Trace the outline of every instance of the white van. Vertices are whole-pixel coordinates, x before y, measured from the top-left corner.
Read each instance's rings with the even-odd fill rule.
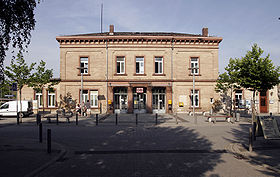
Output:
[[[11,101],[7,102],[2,105],[1,104],[0,111],[0,116],[17,116],[17,111],[19,112],[19,117],[29,116],[29,115],[33,113],[32,102],[30,101],[23,100],[21,101],[22,107],[22,111],[20,108],[20,101]],[[16,108],[18,105],[18,111],[17,108]]]

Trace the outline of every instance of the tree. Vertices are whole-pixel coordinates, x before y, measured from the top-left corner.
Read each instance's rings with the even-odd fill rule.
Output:
[[[1,84],[4,79],[4,70],[3,63],[6,56],[6,52],[9,48],[10,43],[13,48],[17,48],[21,53],[25,49],[30,42],[31,35],[31,31],[34,30],[36,21],[34,17],[34,10],[37,4],[40,0],[26,0],[0,0],[0,57],[0,72]]]
[[[72,99],[72,96],[70,92],[69,92],[65,95],[67,96],[64,96],[60,95],[60,102],[59,107],[60,109],[64,109],[68,112],[72,112],[72,110],[74,110],[73,112],[75,112],[75,108],[76,108],[77,101]]]
[[[264,51],[259,47],[255,44],[254,44],[251,51],[248,51],[246,55],[240,59],[230,60],[231,68],[235,78],[238,85],[249,90],[253,91],[252,117],[252,122],[255,121],[255,95],[256,91],[262,92],[271,89],[276,85],[280,83],[279,76],[280,78],[280,67],[275,67],[272,62],[269,58],[269,54],[265,57],[261,57]]]
[[[17,91],[19,91],[20,99],[20,112],[22,111],[21,98],[22,94],[22,90],[23,86],[29,84],[32,70],[34,69],[34,65],[37,63],[32,63],[29,67],[26,63],[23,57],[22,53],[18,53],[16,60],[15,62],[12,58],[10,66],[7,66],[5,71],[5,75],[6,75],[10,83],[17,83]],[[22,115],[21,117],[20,115],[21,119],[20,121],[22,121]]]
[[[233,92],[240,88],[239,84],[238,86],[237,83],[237,78],[236,74],[234,70],[235,60],[231,58],[229,63],[227,67],[225,68],[226,72],[222,74],[220,74],[215,88],[216,92],[218,92],[222,93],[227,101],[227,107],[229,104],[230,108],[230,115],[232,115],[233,96]],[[229,96],[229,100],[228,98]]]
[[[41,60],[39,65],[37,66],[36,71],[32,76],[31,80],[28,84],[29,87],[34,87],[32,88],[36,91],[34,92],[43,92],[43,90],[46,86],[49,90],[53,89],[53,86],[57,84],[58,84],[58,82],[52,79],[53,75],[53,70],[51,69],[46,69],[45,64],[46,66],[46,62],[45,62],[42,60]],[[43,99],[42,103],[43,107],[43,113],[44,111],[44,96],[42,97]]]

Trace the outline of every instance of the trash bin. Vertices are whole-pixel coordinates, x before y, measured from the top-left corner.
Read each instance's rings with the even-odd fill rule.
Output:
[[[236,122],[239,122],[240,120],[240,113],[236,113]]]

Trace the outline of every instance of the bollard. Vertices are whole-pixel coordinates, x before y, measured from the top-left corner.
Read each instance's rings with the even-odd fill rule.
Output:
[[[39,114],[36,114],[36,124],[39,125]]]
[[[158,120],[158,114],[156,112],[156,114],[155,117],[156,115],[155,123],[157,126]]]
[[[78,114],[76,112],[76,125],[78,125]]]
[[[59,122],[58,117],[58,112],[56,115],[56,124],[58,125]]]
[[[51,153],[51,129],[47,129],[47,152],[50,153]]]
[[[41,115],[39,113],[38,118],[38,123],[41,123]]]
[[[98,114],[96,114],[96,126],[98,126]]]
[[[252,152],[253,150],[253,139],[252,132],[252,128],[250,128],[249,131],[249,151]]]
[[[270,117],[272,117],[272,112],[270,112]]]
[[[17,113],[17,125],[19,125],[19,113]]]
[[[116,120],[115,124],[118,125],[118,114],[116,112]]]
[[[138,114],[136,113],[135,117],[136,115],[136,127],[138,124]]]
[[[42,123],[39,123],[39,142],[42,143]]]

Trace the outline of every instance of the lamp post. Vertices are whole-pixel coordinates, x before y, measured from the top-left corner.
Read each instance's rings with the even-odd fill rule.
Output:
[[[80,107],[82,103],[83,86],[83,74],[82,69],[87,69],[83,67],[81,67],[76,68],[80,70],[81,78],[81,85],[80,98]]]
[[[192,104],[193,108],[193,113],[195,124],[197,124],[197,117],[195,115],[195,70],[200,68],[196,67],[198,66],[194,66],[188,69],[192,71],[191,72],[193,77],[193,90],[192,94],[193,94],[192,100],[193,106]]]

